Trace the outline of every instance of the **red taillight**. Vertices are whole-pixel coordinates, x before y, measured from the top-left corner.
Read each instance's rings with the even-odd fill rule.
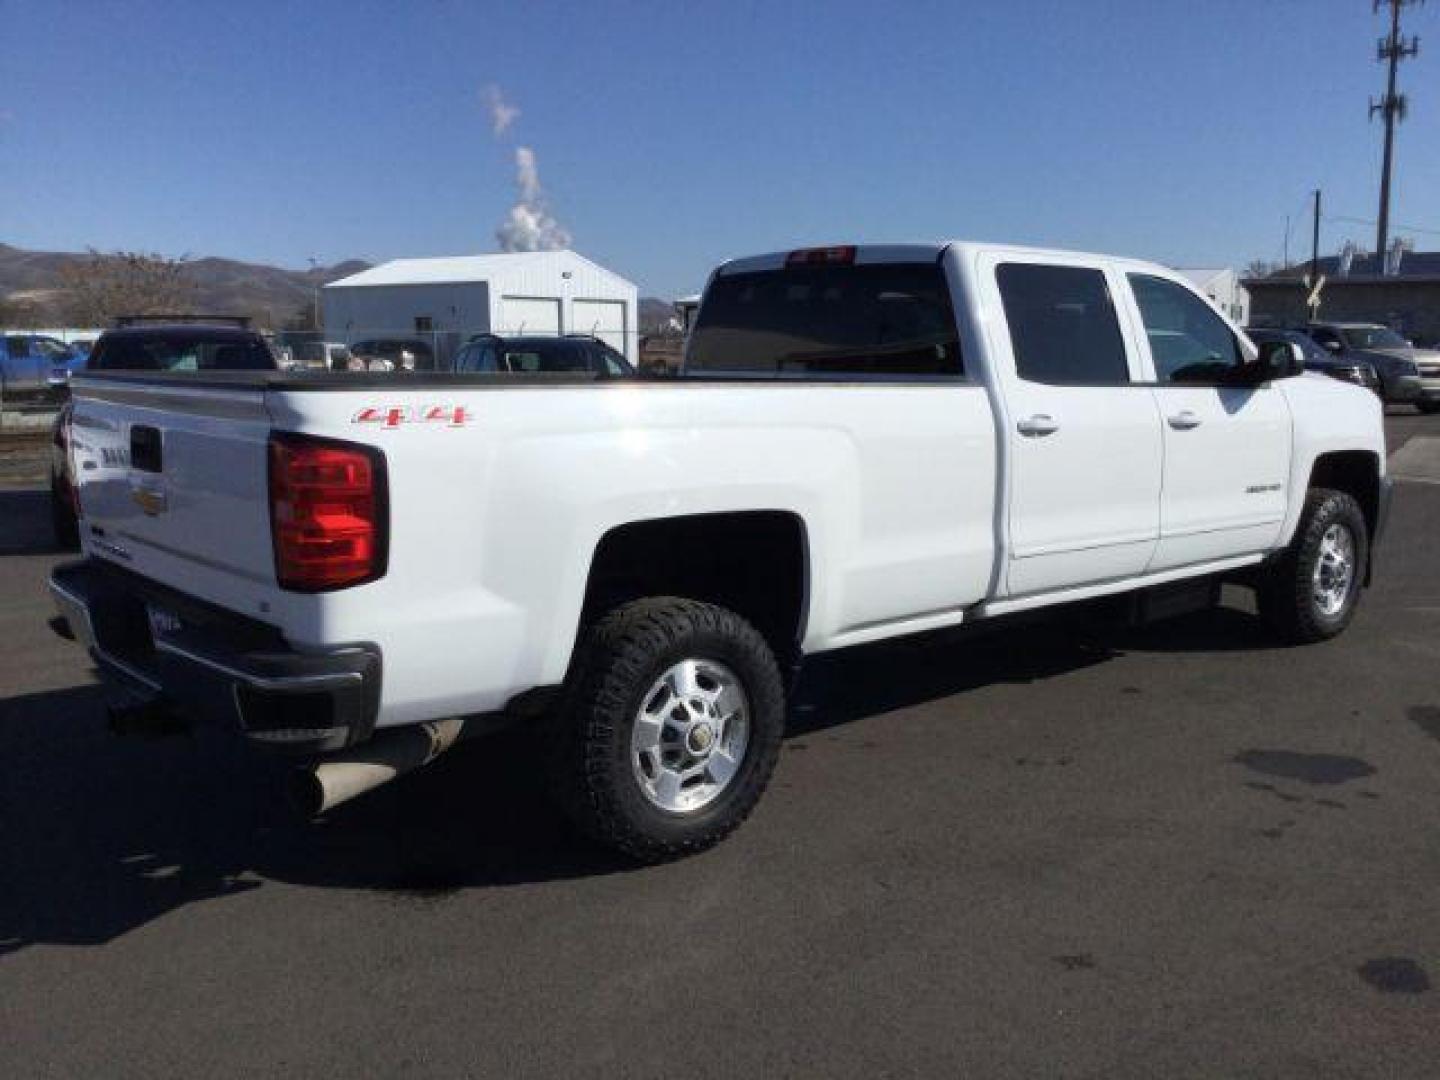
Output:
[[[373,580],[384,573],[386,554],[385,468],[383,454],[371,447],[295,435],[272,435],[269,445],[270,514],[277,578],[281,588],[305,592],[329,591]]]
[[[67,406],[58,416],[52,434],[52,442],[59,459],[54,461],[57,483],[73,514],[78,518],[80,514],[78,487],[74,481],[69,449],[71,413]]]
[[[853,246],[838,246],[796,250],[789,253],[786,260],[786,266],[805,265],[850,265],[854,263],[857,248]]]

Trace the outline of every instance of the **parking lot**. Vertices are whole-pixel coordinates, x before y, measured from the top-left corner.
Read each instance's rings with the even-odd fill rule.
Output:
[[[637,870],[571,838],[540,795],[523,732],[472,741],[431,767],[307,825],[286,808],[281,765],[243,754],[220,732],[138,743],[106,734],[96,682],[80,652],[45,629],[50,551],[45,496],[22,467],[0,497],[0,1071],[7,1075],[379,1074],[509,1075],[1433,1076],[1440,1049],[1440,844],[1440,574],[1440,470],[1411,452],[1372,590],[1342,639],[1300,651],[1274,647],[1236,590],[1221,609],[1134,631],[1081,610],[970,639],[929,637],[817,658],[803,674],[780,771],[752,821],[719,849],[678,864]],[[1440,434],[1433,419],[1394,415],[1387,424],[1392,452],[1414,435]]]

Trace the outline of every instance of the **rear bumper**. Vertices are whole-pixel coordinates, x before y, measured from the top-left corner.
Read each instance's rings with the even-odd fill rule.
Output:
[[[309,754],[339,749],[367,739],[374,728],[380,697],[381,657],[377,647],[361,645],[316,652],[295,650],[274,628],[214,607],[117,568],[90,559],[57,567],[50,578],[50,590],[69,635],[86,648],[107,680],[131,696],[180,711],[188,717],[237,727],[253,742]]]

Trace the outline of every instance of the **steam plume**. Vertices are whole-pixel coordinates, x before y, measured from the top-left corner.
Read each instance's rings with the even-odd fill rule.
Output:
[[[496,239],[504,252],[558,250],[568,247],[571,242],[571,234],[548,212],[540,184],[536,156],[530,148],[522,146],[515,150],[516,180],[519,197],[496,229]]]
[[[493,134],[497,138],[503,137],[521,113],[519,108],[505,101],[501,90],[496,84],[489,84],[482,90],[481,96],[489,115]]]

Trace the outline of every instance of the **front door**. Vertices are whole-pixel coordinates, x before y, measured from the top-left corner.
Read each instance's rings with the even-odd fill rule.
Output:
[[[1164,474],[1159,540],[1151,570],[1160,570],[1263,552],[1276,544],[1287,508],[1291,449],[1291,419],[1285,395],[1270,385],[1243,387],[1226,377],[1249,358],[1237,336],[1212,307],[1182,283],[1151,275],[1129,274],[1128,281],[1146,335],[1154,379],[1153,393],[1163,422]]]
[[[1135,345],[1122,327],[1113,298],[1114,280],[1104,268],[1079,262],[1014,260],[995,258],[992,273],[981,273],[986,289],[992,281],[1007,325],[992,339],[1003,396],[1003,418],[1009,458],[1008,533],[1008,594],[1014,597],[1130,577],[1142,573],[1152,557],[1158,535],[1162,458],[1160,428],[1153,395],[1139,380],[1140,362]]]

